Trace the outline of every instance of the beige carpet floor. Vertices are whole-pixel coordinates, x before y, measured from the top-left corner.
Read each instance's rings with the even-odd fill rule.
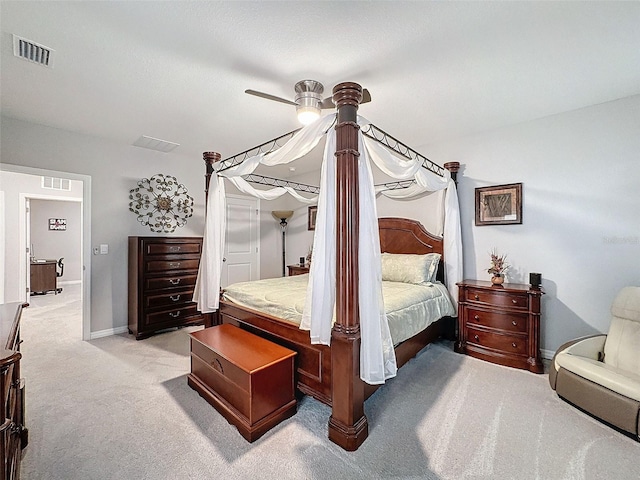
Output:
[[[23,376],[26,380],[26,420],[31,440],[23,455],[22,479],[120,479],[551,479],[640,479],[640,444],[604,425],[560,400],[549,387],[547,376],[498,366],[454,353],[448,341],[428,346],[365,404],[369,424],[369,437],[357,452],[347,453],[326,439],[329,408],[308,397],[299,403],[297,415],[283,422],[251,445],[186,383],[189,364],[188,329],[173,330],[138,342],[126,333],[85,342],[80,340],[79,286],[66,286],[61,294],[32,297],[22,323]]]

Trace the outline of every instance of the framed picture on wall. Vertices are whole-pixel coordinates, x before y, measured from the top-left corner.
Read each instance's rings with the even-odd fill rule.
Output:
[[[48,228],[49,230],[53,230],[57,231],[66,230],[67,224],[66,219],[60,218],[51,218],[49,219]]]
[[[308,209],[308,230],[315,230],[317,211],[317,206],[309,206]]]
[[[475,226],[494,225],[522,224],[522,183],[509,184],[485,187],[480,187],[475,189]]]

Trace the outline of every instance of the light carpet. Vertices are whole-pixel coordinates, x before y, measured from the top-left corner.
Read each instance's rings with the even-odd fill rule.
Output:
[[[330,408],[306,396],[299,404],[297,414],[276,427],[251,445],[186,383],[190,366],[188,332],[197,327],[174,330],[138,342],[131,335],[117,335],[86,342],[81,341],[78,286],[67,286],[61,294],[30,298],[31,306],[24,312],[22,328],[23,376],[26,380],[26,422],[29,429],[29,444],[23,455],[22,479],[332,479],[640,479],[640,444],[566,404],[549,388],[547,376],[495,365],[454,353],[449,342],[435,343],[424,350],[366,402],[365,409],[369,424],[369,437],[357,452],[345,452],[326,438]]]

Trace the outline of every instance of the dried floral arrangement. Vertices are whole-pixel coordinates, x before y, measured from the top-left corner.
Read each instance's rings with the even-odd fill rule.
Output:
[[[506,255],[500,255],[494,248],[490,254],[491,261],[491,265],[487,272],[496,276],[500,276],[504,275],[510,266],[506,261]]]

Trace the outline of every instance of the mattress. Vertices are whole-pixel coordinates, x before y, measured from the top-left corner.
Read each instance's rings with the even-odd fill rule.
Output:
[[[401,282],[383,281],[382,285],[385,309],[393,342],[396,345],[418,333],[443,316],[454,316],[456,312],[445,286],[439,282],[420,284],[413,284]],[[305,302],[307,285],[309,274],[237,283],[224,288],[223,298],[230,302],[277,317],[286,321],[299,325],[301,321]]]

